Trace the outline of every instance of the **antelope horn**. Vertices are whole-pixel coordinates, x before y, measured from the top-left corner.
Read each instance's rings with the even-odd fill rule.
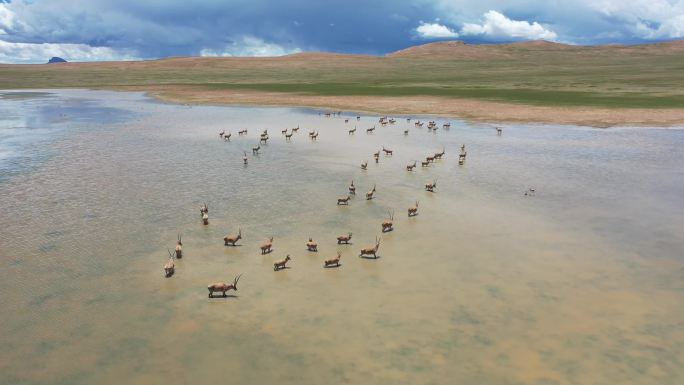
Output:
[[[236,286],[239,280],[242,275],[242,273],[238,275],[234,278],[234,285]]]

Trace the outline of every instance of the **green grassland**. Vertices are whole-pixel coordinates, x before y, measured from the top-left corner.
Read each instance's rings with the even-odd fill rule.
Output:
[[[152,87],[196,87],[208,89],[244,89],[285,92],[296,92],[317,95],[362,95],[383,97],[425,95],[553,106],[593,106],[615,108],[684,108],[684,44],[680,42],[658,44],[626,47],[622,46],[579,47],[551,44],[467,46],[470,51],[464,53],[460,47],[431,45],[429,51],[408,51],[403,54],[383,57],[327,54],[302,54],[278,58],[179,58],[138,62],[78,63],[42,65],[0,65],[0,89],[59,88],[69,87],[89,88]]]

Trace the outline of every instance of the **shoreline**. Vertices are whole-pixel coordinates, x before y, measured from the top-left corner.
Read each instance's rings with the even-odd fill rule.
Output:
[[[485,124],[546,124],[573,125],[600,128],[607,128],[619,126],[630,127],[665,127],[684,126],[684,109],[609,108],[589,107],[560,107],[540,106],[468,99],[462,99],[431,96],[408,96],[386,97],[364,96],[323,96],[302,94],[235,89],[210,90],[201,87],[187,86],[183,87],[137,86],[135,87],[107,87],[103,89],[123,90],[144,92],[152,97],[163,101],[182,104],[299,107],[340,110],[383,115],[422,115],[458,118],[466,121]]]

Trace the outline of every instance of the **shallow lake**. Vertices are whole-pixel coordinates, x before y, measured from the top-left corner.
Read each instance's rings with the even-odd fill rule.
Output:
[[[175,105],[156,102],[141,94],[76,90],[46,91],[0,91],[0,384],[268,384],[683,384],[684,372],[684,129],[634,128],[597,129],[567,126],[505,125],[499,137],[493,127],[451,119],[451,127],[434,131],[409,123],[401,116],[394,125],[380,126],[377,117],[348,113],[327,118],[318,110]],[[243,273],[234,297],[207,299],[207,283],[231,280]],[[180,232],[185,250],[172,278],[164,278],[162,268]],[[445,148],[446,155],[428,167],[407,172],[404,165]],[[377,260],[358,258],[359,249],[373,244],[377,235],[382,237]],[[358,191],[348,207],[335,205],[353,179]],[[222,237],[242,229],[239,247],[224,247]],[[251,152],[264,128],[271,138],[256,157]],[[379,231],[390,210],[395,210],[394,231],[383,234]],[[342,252],[340,268],[323,269],[323,260]],[[273,272],[272,263],[290,253],[289,269]],[[374,163],[372,155],[384,145],[395,152]],[[273,252],[262,256],[258,246],[273,235]],[[202,225],[198,207],[209,204],[210,225]],[[337,235],[353,232],[352,245],[336,245]],[[297,126],[301,129],[287,142],[280,130]],[[419,200],[419,215],[408,219],[405,210]],[[319,253],[306,252],[307,238],[318,241]],[[464,143],[468,154],[465,164],[458,166],[458,153]],[[376,184],[376,198],[367,202],[363,195]],[[436,192],[425,192],[424,185],[436,179]],[[218,139],[221,130],[233,133],[229,142]],[[313,129],[320,133],[316,142],[307,137]],[[523,195],[532,186],[535,195]],[[373,135],[364,131],[375,124]]]

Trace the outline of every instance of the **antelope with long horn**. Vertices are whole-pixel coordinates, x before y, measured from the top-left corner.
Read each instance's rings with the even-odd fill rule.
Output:
[[[241,229],[239,229],[239,231],[237,235],[226,235],[224,238],[224,245],[227,246],[236,246],[236,243],[241,239],[242,239],[241,233]]]
[[[373,199],[374,198],[374,194],[376,191],[376,186],[374,183],[373,189],[367,192],[366,195],[366,199],[369,200]]]
[[[349,135],[353,135],[356,131],[357,127],[356,129],[356,125],[353,129],[349,129],[348,132]]]
[[[307,250],[313,252],[317,252],[317,243],[313,241],[313,240],[310,236],[309,239],[306,244]]]
[[[370,256],[371,255],[375,258],[377,258],[377,254],[380,244],[380,238],[376,237],[376,242],[374,247],[369,247],[361,249],[359,256],[360,257]]]
[[[337,205],[348,205],[351,198],[350,194],[345,197],[338,197],[337,200]]]
[[[421,166],[424,167],[428,167],[430,162],[426,160],[427,161],[421,161]]]
[[[394,210],[388,210],[389,218],[388,220],[382,222],[382,232],[388,232],[393,230],[393,224]]]
[[[340,266],[341,254],[342,253],[338,252],[336,257],[331,258],[324,261],[324,266],[325,268],[332,267],[338,267]]]
[[[213,299],[213,293],[221,292],[223,297],[226,297],[226,292],[231,290],[238,291],[237,285],[240,278],[242,274],[236,276],[232,284],[228,284],[223,282],[215,283],[208,285],[208,290],[209,292],[208,297]]]
[[[165,265],[164,264],[165,277],[168,278],[174,275],[175,271],[174,254],[169,251],[171,250],[167,250],[167,251],[169,255],[169,259]]]
[[[183,253],[182,248],[183,244],[182,243],[181,235],[179,232],[178,236],[177,243],[175,247],[175,255],[178,259],[182,258]]]
[[[352,233],[351,232],[346,235],[341,235],[337,237],[337,244],[349,244],[350,241],[352,237]]]
[[[243,161],[244,165],[247,165],[248,163],[248,158],[246,152],[243,151]]]
[[[426,161],[432,163],[430,162],[434,162],[435,158],[435,156],[434,155],[430,155],[426,157]]]
[[[443,150],[440,152],[434,154],[434,158],[436,159],[440,159],[444,156],[445,152],[445,148],[443,146]]]
[[[260,144],[260,142],[257,147],[254,147],[252,148],[253,154],[258,154],[258,153],[261,147]]]
[[[415,201],[415,206],[411,207],[408,208],[408,216],[411,217],[416,216],[418,213],[418,209],[419,201]]]
[[[427,183],[425,186],[425,190],[430,192],[434,192],[434,190],[437,186],[436,180],[435,180],[431,183]]]
[[[292,129],[293,132],[298,132],[298,131],[300,127],[298,126],[293,128]]]
[[[391,156],[393,155],[393,151],[389,149],[386,149],[383,145],[382,147],[382,151],[386,154],[384,155]]]
[[[270,237],[268,241],[260,246],[261,251],[261,255],[270,253],[272,251],[273,237]]]
[[[414,159],[413,163],[410,163],[406,165],[406,170],[409,171],[414,171],[415,168],[417,164],[417,163]]]
[[[230,132],[226,135],[224,135],[224,141],[230,141],[231,135],[232,137],[232,133]]]
[[[285,269],[286,267],[287,262],[291,260],[289,253],[284,259],[277,261],[273,263],[274,269],[274,271],[279,271],[277,270]]]
[[[223,131],[219,132],[219,136],[222,140],[225,133],[225,130],[221,130]]]
[[[350,185],[348,189],[349,189],[349,194],[355,195],[356,190],[356,186],[354,185],[354,181],[352,180]]]
[[[365,162],[361,164],[361,168],[362,170],[366,170],[367,169],[368,161],[363,161]]]

